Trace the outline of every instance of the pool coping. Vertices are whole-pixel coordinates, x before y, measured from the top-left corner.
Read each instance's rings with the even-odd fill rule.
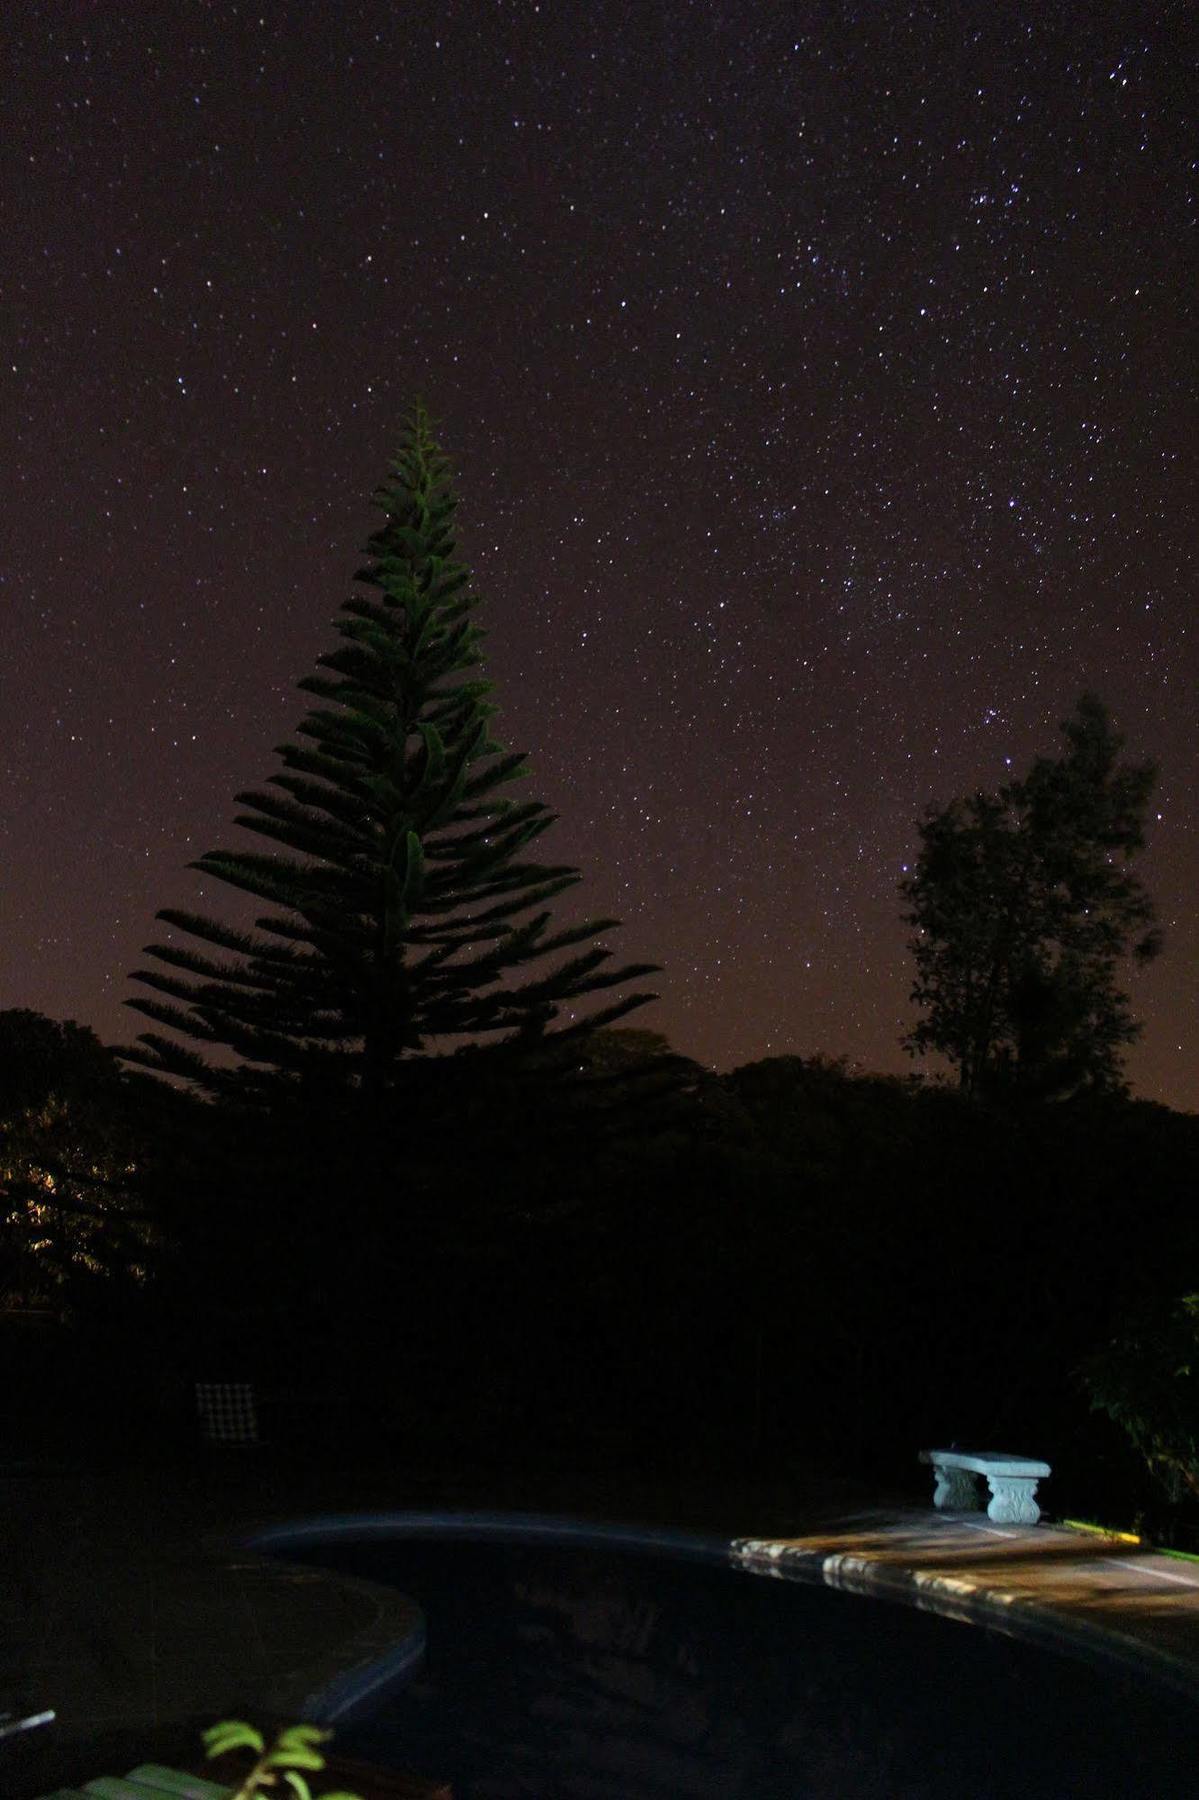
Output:
[[[745,1538],[737,1540],[738,1564],[760,1574],[817,1583],[904,1605],[969,1624],[982,1624],[1014,1638],[1161,1681],[1194,1700],[1199,1700],[1199,1660],[1178,1654],[1139,1635],[1085,1618],[1065,1605],[1041,1601],[1035,1594],[913,1563],[904,1565],[866,1551],[832,1550],[782,1538]],[[1020,1541],[1030,1529],[980,1523],[977,1514],[935,1516],[941,1524],[958,1530],[985,1534],[1001,1541]],[[1083,1535],[1049,1523],[1031,1529],[1035,1536],[1077,1541]],[[1199,1596],[1199,1582],[1182,1581],[1168,1571],[1159,1571],[1156,1578],[1177,1581]],[[1107,1563],[1133,1567],[1127,1558],[1109,1557]],[[912,1514],[926,1524],[930,1515]],[[1199,1617],[1197,1613],[1197,1654],[1199,1658]]]
[[[327,1651],[273,1681],[257,1701],[275,1714],[331,1725],[349,1723],[392,1685],[404,1685],[418,1669],[426,1648],[425,1615],[417,1602],[397,1588],[307,1563],[293,1564],[287,1556],[288,1546],[333,1538],[356,1539],[457,1535],[477,1541],[568,1541],[583,1547],[667,1552],[729,1566],[729,1539],[695,1531],[509,1510],[405,1509],[387,1513],[341,1512],[262,1521],[205,1538],[204,1548],[226,1568],[236,1568],[247,1555],[280,1571],[291,1569],[340,1589],[359,1593],[377,1609],[371,1625],[329,1646]]]
[[[267,1567],[279,1575],[302,1574],[305,1580],[361,1599],[370,1622],[334,1640],[316,1656],[301,1660],[284,1672],[273,1671],[261,1689],[250,1696],[248,1707],[289,1722],[312,1722],[330,1726],[353,1718],[358,1708],[388,1683],[406,1680],[423,1659],[426,1642],[425,1613],[414,1600],[390,1585],[313,1566],[293,1564],[284,1556],[264,1552],[258,1547],[257,1536],[274,1528],[265,1525],[205,1535],[201,1547],[219,1569],[234,1573],[249,1560],[255,1568]]]
[[[660,1552],[708,1561],[753,1575],[836,1589],[992,1630],[1046,1649],[1162,1683],[1199,1701],[1199,1655],[1194,1659],[998,1583],[856,1550],[778,1537],[731,1537],[698,1531],[556,1514],[464,1509],[404,1509],[391,1512],[312,1514],[248,1526],[222,1540],[226,1553],[251,1554],[286,1567],[289,1543],[449,1535],[481,1541],[545,1541],[642,1553]],[[296,1714],[328,1723],[350,1720],[382,1691],[411,1677],[424,1654],[424,1619],[417,1604],[396,1589],[329,1571],[326,1578],[401,1601],[395,1617],[402,1635],[381,1645],[379,1628],[330,1648],[330,1656],[297,1672],[286,1688]],[[977,1516],[916,1513],[889,1516],[898,1534],[905,1521],[950,1532],[982,1532],[999,1540],[1021,1539],[1021,1529],[980,1523]],[[1035,1527],[1037,1540],[1052,1536],[1077,1541],[1079,1536],[1049,1525]],[[1199,1582],[1181,1582],[1197,1594]],[[305,1562],[308,1574],[321,1572]]]

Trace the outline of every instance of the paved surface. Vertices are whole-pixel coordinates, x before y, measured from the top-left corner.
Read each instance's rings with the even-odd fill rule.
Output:
[[[1169,1677],[1199,1696],[1199,1567],[1060,1529],[992,1526],[983,1515],[941,1515],[903,1505],[863,1508],[861,1491],[826,1485],[680,1476],[675,1483],[624,1476],[410,1476],[373,1469],[315,1474],[254,1451],[233,1451],[160,1468],[0,1476],[0,1712],[56,1708],[59,1723],[23,1739],[0,1741],[0,1795],[15,1800],[148,1760],[182,1764],[194,1759],[201,1727],[233,1712],[267,1721],[293,1714],[299,1698],[401,1635],[402,1601],[373,1587],[223,1553],[216,1540],[252,1522],[321,1512],[449,1505],[504,1507],[690,1527],[727,1534],[747,1561],[764,1570],[880,1594],[1033,1632],[1072,1636],[1081,1648],[1104,1647],[1122,1659],[1155,1660]]]
[[[992,1524],[984,1514],[874,1509],[811,1532],[741,1539],[738,1556],[747,1566],[903,1601],[956,1617],[983,1621],[1019,1635],[1038,1637],[1137,1667],[1149,1667],[1199,1700],[1199,1564],[1154,1553],[1121,1540],[1041,1524],[1033,1528]]]

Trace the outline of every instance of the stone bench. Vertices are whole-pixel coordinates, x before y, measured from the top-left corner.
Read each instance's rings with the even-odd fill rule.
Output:
[[[986,1511],[994,1522],[1013,1524],[1036,1524],[1041,1516],[1035,1497],[1038,1481],[1050,1476],[1050,1466],[1045,1462],[1006,1453],[938,1449],[920,1452],[920,1462],[932,1465],[935,1476],[934,1506],[939,1510],[980,1510],[980,1500],[976,1477],[985,1475],[992,1496]]]

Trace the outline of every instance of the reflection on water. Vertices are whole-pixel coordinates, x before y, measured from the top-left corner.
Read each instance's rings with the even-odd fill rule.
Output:
[[[1182,1800],[1199,1792],[1199,1720],[1187,1703],[1121,1677],[985,1631],[875,1602],[670,1557],[552,1546],[404,1540],[306,1549],[304,1560],[394,1584],[418,1600],[428,1616],[426,1667],[369,1722],[340,1729],[339,1749],[448,1780],[461,1800],[925,1800],[976,1799]]]

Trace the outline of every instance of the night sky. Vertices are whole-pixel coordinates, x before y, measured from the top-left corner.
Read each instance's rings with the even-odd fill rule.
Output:
[[[261,783],[307,704],[293,686],[323,649],[376,514],[370,505],[413,395],[424,395],[458,472],[460,547],[476,573],[503,741],[532,754],[528,791],[561,813],[544,853],[584,868],[579,908],[621,917],[616,952],[662,962],[661,1003],[629,1021],[666,1031],[676,1048],[723,1069],[767,1054],[844,1054],[866,1068],[900,1071],[911,975],[897,889],[923,807],[1022,772],[1088,686],[1112,706],[1130,755],[1162,764],[1150,846],[1140,865],[1168,935],[1161,962],[1129,979],[1145,1036],[1128,1061],[1136,1093],[1199,1108],[1199,956],[1194,542],[1193,63],[1182,6],[969,3],[941,6],[478,1],[446,6],[112,4],[9,6],[0,117],[2,310],[0,1007],[30,1006],[127,1043],[141,1025],[122,1004],[161,905],[227,910],[234,896],[185,870],[201,851],[235,843],[233,793]]]

